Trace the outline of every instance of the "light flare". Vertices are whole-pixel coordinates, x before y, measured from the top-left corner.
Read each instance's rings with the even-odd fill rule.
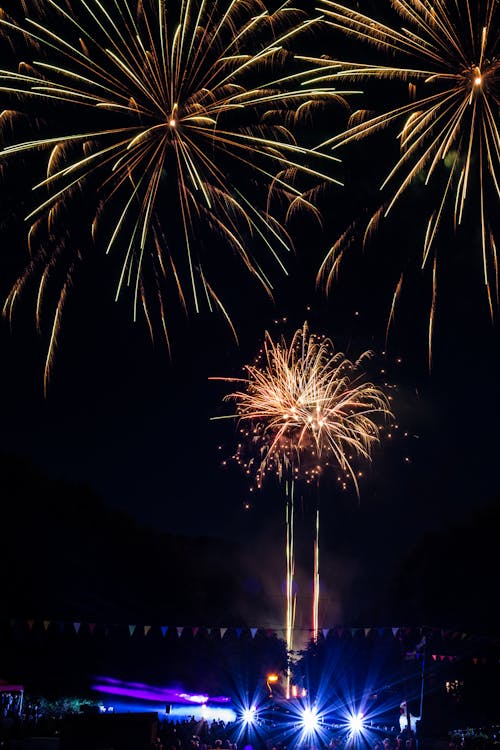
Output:
[[[364,725],[364,718],[362,713],[358,713],[350,716],[349,719],[349,725],[351,733],[355,735],[359,734],[362,732]]]
[[[313,735],[317,732],[319,725],[319,719],[317,711],[314,706],[306,706],[303,710],[301,720],[304,735]]]
[[[248,725],[252,725],[256,721],[257,715],[257,711],[255,706],[251,706],[243,710],[242,715],[242,722]]]

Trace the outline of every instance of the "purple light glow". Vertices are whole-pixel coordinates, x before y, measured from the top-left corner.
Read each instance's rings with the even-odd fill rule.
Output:
[[[102,693],[144,700],[159,702],[169,702],[173,700],[168,691],[143,690],[96,684],[92,686],[92,690]],[[187,703],[187,701],[175,701],[178,702]],[[165,693],[169,696],[171,697],[165,697]]]
[[[230,698],[223,696],[211,697],[207,695],[196,693],[192,694],[173,688],[165,688],[155,687],[140,683],[128,682],[123,682],[112,678],[100,677],[99,682],[91,686],[93,690],[101,693],[143,700],[165,703],[173,703],[185,705],[197,705],[211,703],[230,703]]]

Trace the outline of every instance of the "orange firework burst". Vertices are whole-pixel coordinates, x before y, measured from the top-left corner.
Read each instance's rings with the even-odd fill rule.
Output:
[[[272,13],[261,0],[187,0],[171,6],[161,0],[114,0],[110,7],[98,0],[21,1],[12,17],[0,9],[0,29],[4,41],[12,47],[16,61],[11,70],[0,70],[0,89],[11,101],[1,114],[2,160],[33,156],[30,172],[44,166],[33,190],[42,196],[27,217],[32,259],[10,293],[6,307],[8,315],[29,280],[38,284],[37,321],[40,325],[44,298],[52,291],[55,301],[46,372],[47,377],[68,287],[73,283],[75,270],[92,243],[121,255],[116,296],[124,286],[131,286],[135,309],[142,304],[152,333],[150,309],[153,302],[166,336],[165,298],[169,289],[186,309],[199,310],[202,304],[219,308],[231,322],[216,287],[221,268],[236,257],[271,295],[272,266],[285,270],[284,257],[293,244],[288,229],[289,218],[302,207],[318,215],[314,197],[321,186],[335,181],[330,168],[334,157],[299,143],[300,124],[308,121],[331,100],[344,100],[328,86],[308,86],[306,80],[316,67],[294,53],[294,42],[318,22],[285,3]],[[22,7],[26,17],[16,18]]]
[[[429,332],[429,354],[431,347],[438,267],[438,231],[445,216],[451,214],[455,228],[461,224],[473,194],[478,210],[477,225],[480,230],[483,272],[491,317],[498,304],[499,286],[497,240],[500,188],[500,136],[498,126],[500,97],[499,22],[499,0],[391,0],[387,2],[402,18],[405,26],[399,30],[343,4],[324,0],[322,9],[327,24],[361,43],[369,43],[385,55],[384,62],[371,64],[333,60],[324,64],[335,67],[316,80],[393,80],[407,82],[409,87],[409,101],[382,113],[358,111],[352,115],[348,129],[327,141],[336,148],[396,124],[401,154],[383,182],[381,189],[388,192],[387,198],[369,221],[365,233],[365,241],[406,190],[418,180],[426,185],[433,179],[439,185],[440,195],[428,219],[423,246],[421,268],[430,267],[433,287]],[[349,243],[350,230],[331,248],[319,274],[330,283],[336,271],[344,249]],[[395,302],[401,289],[402,278],[395,293]]]
[[[236,415],[254,449],[255,456],[246,465],[247,472],[254,474],[259,486],[269,472],[290,480],[301,479],[308,483],[317,478],[325,466],[336,466],[349,475],[359,492],[355,462],[360,459],[370,460],[373,447],[379,442],[381,423],[391,416],[389,398],[382,389],[366,379],[363,365],[372,353],[367,351],[354,363],[341,352],[336,352],[331,339],[310,333],[305,323],[294,335],[289,345],[284,338],[275,343],[268,332],[256,363],[246,366],[247,377],[241,380],[245,388],[225,396],[236,404]]]

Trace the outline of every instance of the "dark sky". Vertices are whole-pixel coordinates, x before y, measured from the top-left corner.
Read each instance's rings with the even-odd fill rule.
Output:
[[[43,398],[43,349],[24,314],[16,318],[12,335],[3,324],[1,451],[28,456],[50,473],[90,485],[113,506],[125,509],[139,520],[169,531],[191,534],[240,533],[248,527],[263,529],[271,515],[281,512],[280,492],[272,485],[253,498],[254,509],[246,514],[242,507],[249,498],[247,482],[235,467],[223,469],[220,461],[229,457],[237,435],[231,422],[210,422],[210,417],[230,412],[230,405],[222,405],[222,397],[229,386],[207,380],[210,376],[237,375],[241,364],[251,361],[267,327],[274,332],[293,329],[308,318],[312,326],[334,338],[352,357],[367,348],[384,349],[385,312],[391,297],[379,302],[372,290],[339,283],[339,301],[328,303],[314,287],[311,275],[285,282],[284,300],[271,307],[256,288],[235,312],[242,338],[238,347],[219,316],[194,316],[173,331],[172,363],[163,344],[151,345],[144,325],[131,323],[126,304],[107,305],[77,288],[69,302],[48,396]],[[456,312],[443,311],[436,338],[433,373],[427,372],[426,309],[398,318],[382,365],[398,388],[396,400],[401,431],[409,431],[410,437],[378,451],[359,505],[354,494],[348,498],[361,525],[376,506],[379,527],[400,533],[395,517],[420,529],[451,523],[463,510],[496,499],[497,489],[495,416],[498,412],[498,337],[481,311],[482,297],[474,293]],[[288,315],[289,326],[276,326],[274,320]]]
[[[113,257],[89,269],[76,281],[68,300],[48,396],[43,395],[43,343],[34,332],[32,323],[33,295],[22,300],[11,332],[4,321],[1,328],[0,452],[29,457],[47,473],[89,485],[111,505],[160,530],[189,535],[205,534],[265,539],[282,532],[282,492],[272,483],[254,498],[248,494],[248,483],[235,467],[221,468],[221,460],[230,457],[236,434],[231,422],[210,422],[212,417],[231,410],[221,402],[226,386],[208,380],[212,376],[237,375],[242,364],[251,361],[267,329],[277,333],[284,329],[274,321],[287,318],[287,332],[309,320],[312,328],[328,335],[353,358],[369,347],[382,352],[392,291],[406,259],[420,242],[424,224],[415,195],[403,201],[396,219],[387,222],[366,255],[355,247],[329,299],[314,286],[315,275],[324,252],[343,225],[345,214],[362,200],[354,177],[364,170],[363,158],[374,153],[370,150],[346,165],[347,188],[324,197],[325,231],[304,224],[297,235],[297,256],[290,259],[288,279],[276,276],[275,304],[271,304],[253,282],[235,279],[220,266],[220,287],[227,296],[241,342],[236,346],[221,316],[206,313],[173,320],[171,362],[161,341],[152,347],[144,322],[132,323],[129,299],[113,304],[108,300]],[[499,331],[488,319],[481,280],[479,250],[475,231],[463,232],[455,239],[451,231],[441,239],[451,258],[440,279],[433,370],[427,368],[427,319],[430,297],[428,280],[421,282],[418,274],[403,298],[382,364],[398,390],[395,402],[400,431],[410,434],[377,451],[359,503],[354,493],[341,497],[326,483],[322,497],[324,546],[331,555],[353,560],[386,560],[400,554],[426,531],[448,528],[474,509],[498,500],[497,426],[499,410]],[[25,257],[21,231],[6,220],[2,247],[2,293]],[[393,153],[381,151],[373,158],[370,170]]]

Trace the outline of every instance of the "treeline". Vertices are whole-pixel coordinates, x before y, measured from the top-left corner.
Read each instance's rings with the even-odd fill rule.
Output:
[[[231,540],[172,536],[138,524],[125,513],[112,509],[86,487],[50,478],[24,460],[3,456],[0,460],[1,523],[0,528],[0,581],[3,614],[10,617],[93,621],[167,623],[185,625],[244,625],[251,605],[259,613],[266,604],[259,600],[260,587],[248,585],[248,576],[239,545]]]

